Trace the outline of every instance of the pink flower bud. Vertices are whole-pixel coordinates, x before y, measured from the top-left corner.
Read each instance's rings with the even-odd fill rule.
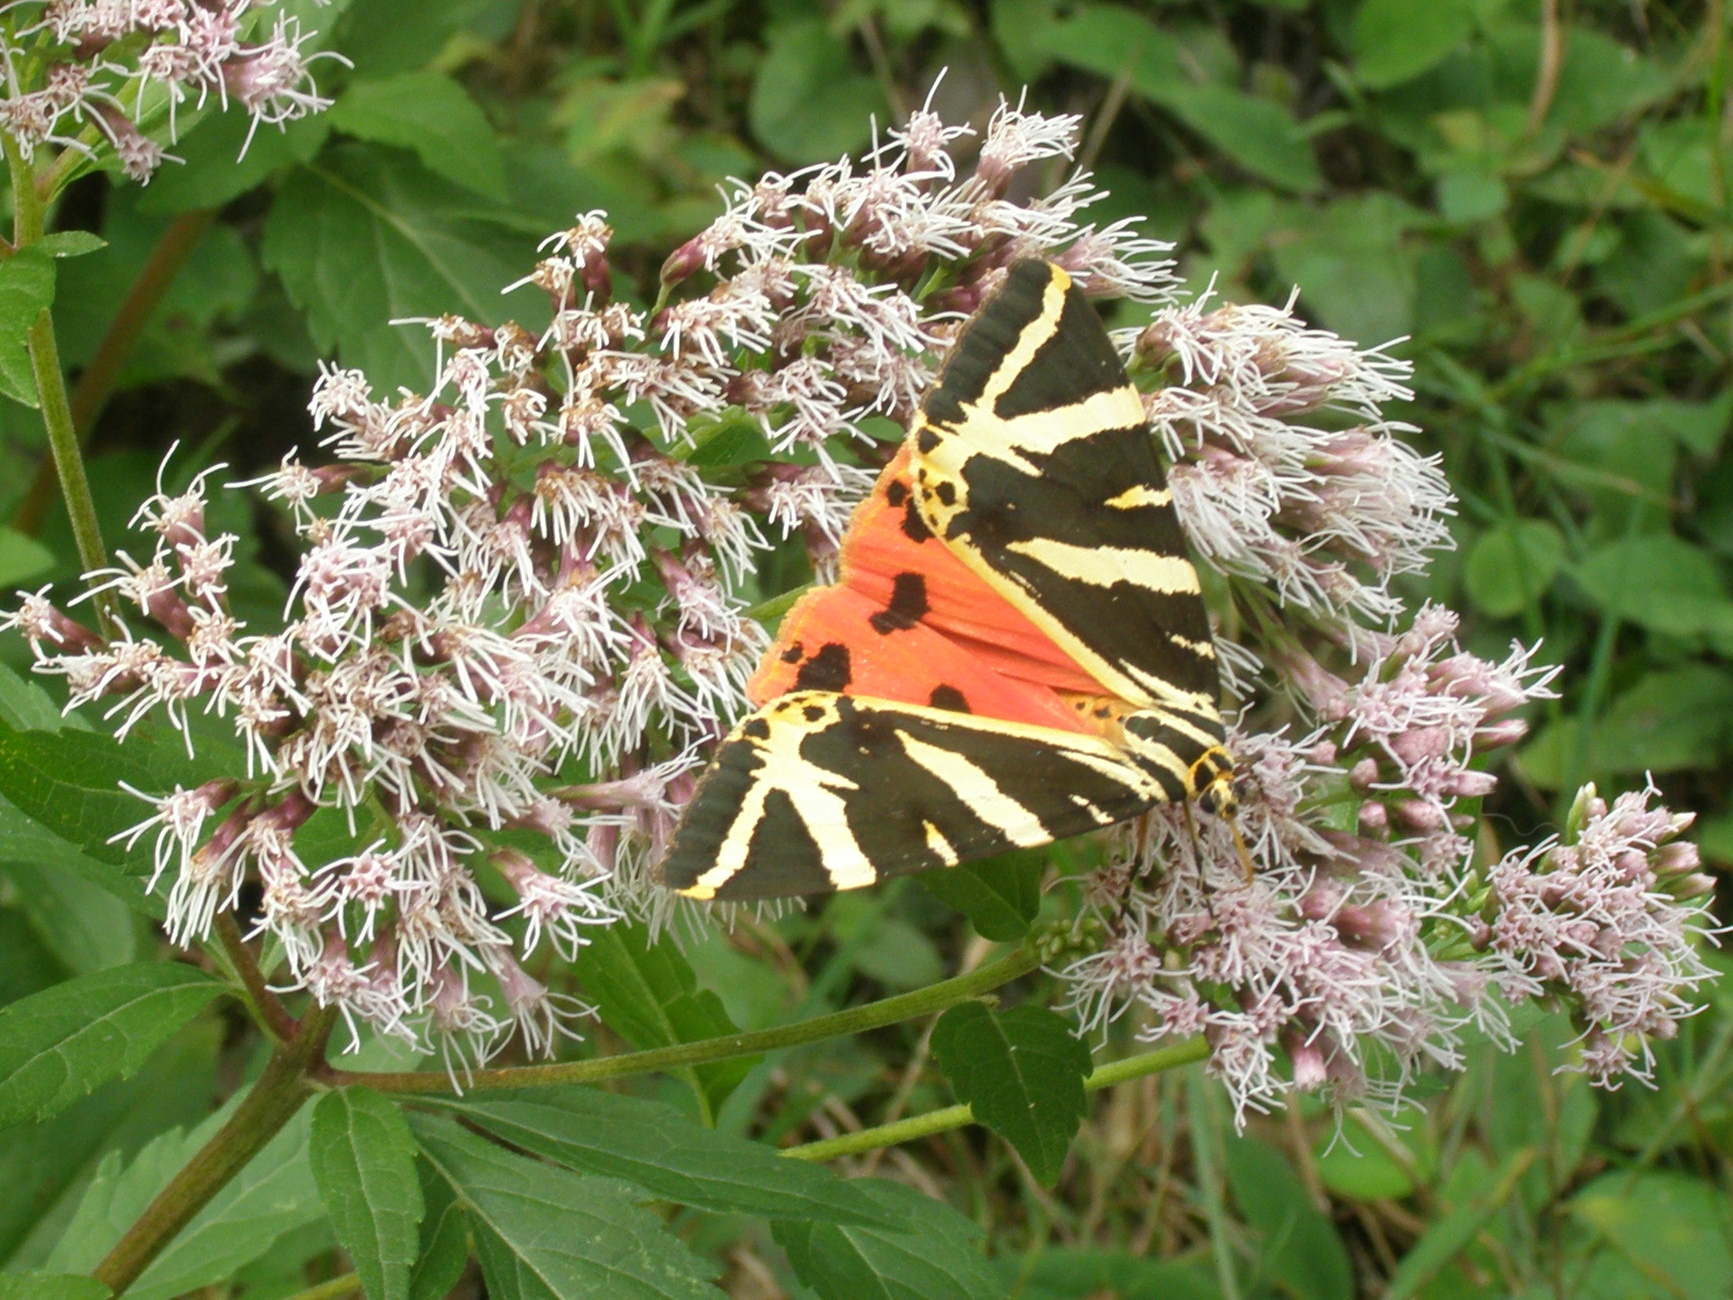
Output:
[[[1325,1055],[1315,1042],[1308,1042],[1295,1032],[1283,1032],[1282,1041],[1292,1068],[1294,1088],[1301,1091],[1313,1091],[1321,1087],[1328,1081],[1329,1073]]]
[[[695,236],[684,243],[666,258],[659,272],[660,284],[671,286],[684,280],[704,267],[704,252],[701,236]]]
[[[1396,819],[1411,830],[1426,831],[1442,829],[1449,824],[1447,815],[1438,805],[1429,801],[1417,799],[1403,799],[1397,801],[1392,810]]]
[[[1497,788],[1498,778],[1493,773],[1476,770],[1466,769],[1453,774],[1446,783],[1447,793],[1464,798],[1479,798],[1490,794]]]
[[[1688,841],[1675,841],[1659,847],[1653,854],[1652,863],[1656,874],[1663,877],[1688,873],[1696,870],[1702,861],[1698,845]]]
[[[1529,725],[1525,720],[1518,718],[1506,718],[1477,729],[1474,735],[1475,746],[1482,750],[1510,745],[1519,741],[1528,733]]]

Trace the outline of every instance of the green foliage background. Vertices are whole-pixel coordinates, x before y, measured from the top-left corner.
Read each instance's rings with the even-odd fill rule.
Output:
[[[310,434],[302,405],[319,357],[365,368],[379,390],[422,384],[430,359],[424,335],[386,322],[453,311],[490,321],[524,308],[496,291],[528,270],[538,238],[592,207],[612,214],[616,272],[647,297],[662,257],[717,212],[716,182],[860,150],[949,67],[935,103],[965,113],[1027,84],[1031,108],[1086,114],[1086,162],[1114,192],[1106,219],[1139,212],[1178,249],[1188,276],[1233,300],[1280,301],[1298,284],[1302,315],[1365,344],[1392,338],[1416,367],[1418,442],[1442,455],[1461,501],[1455,539],[1422,592],[1464,611],[1469,641],[1485,654],[1538,637],[1566,672],[1485,826],[1488,851],[1560,818],[1581,781],[1626,789],[1651,771],[1674,808],[1696,808],[1709,861],[1733,861],[1727,787],[1733,736],[1733,464],[1725,454],[1733,410],[1728,18],[1720,5],[1515,0],[1289,0],[1121,5],[1034,0],[522,4],[493,0],[356,0],[301,12],[355,68],[319,65],[331,112],[260,136],[236,166],[244,117],[209,116],[146,189],[82,181],[59,216],[106,245],[0,276],[0,311],[53,283],[64,361],[85,376],[93,477],[112,545],[173,437],[196,461],[263,469]],[[1657,1088],[1604,1095],[1552,1070],[1562,1029],[1541,1019],[1515,1057],[1488,1053],[1398,1132],[1334,1127],[1304,1109],[1236,1136],[1214,1085],[1193,1069],[1102,1092],[1049,1189],[1000,1143],[968,1129],[861,1162],[950,1203],[958,1215],[932,1223],[934,1258],[974,1261],[954,1275],[870,1224],[909,1212],[903,1187],[871,1183],[850,1227],[792,1218],[771,1237],[741,1202],[719,1194],[675,1221],[693,1255],[668,1295],[716,1274],[737,1294],[775,1294],[793,1275],[880,1280],[886,1294],[998,1291],[1023,1296],[1714,1296],[1733,1274],[1728,1178],[1730,995],[1724,990],[1657,1062]],[[223,1022],[207,1017],[167,1041],[136,1044],[144,1067],[0,1147],[0,1260],[7,1269],[80,1267],[66,1234],[90,1229],[92,1185],[117,1204],[192,1149],[173,1127],[199,1122],[245,1060],[219,1050]],[[922,889],[890,887],[783,929],[784,951],[749,954],[712,939],[667,987],[702,1020],[692,988],[722,990],[721,1032],[926,984],[961,964],[962,927]],[[343,1270],[333,1186],[366,1185],[338,1135],[371,1123],[387,1167],[411,1145],[370,1099],[333,1096],[311,1118],[314,1146],[234,1184],[228,1232],[186,1242],[156,1294],[216,1281],[245,1297],[283,1296]],[[949,1102],[907,1030],[776,1057],[708,1082],[720,1132],[807,1136]],[[0,1003],[147,955],[158,941],[121,902],[53,865],[39,823],[0,808]],[[36,413],[12,400],[0,418],[0,586],[70,579],[76,558],[45,479]],[[470,1132],[422,1115],[414,1139],[471,1178],[509,1253],[514,1186]],[[236,604],[275,608],[283,595],[281,540],[238,499],[224,504],[252,559]],[[450,1286],[449,1191],[427,1188],[417,1295]],[[350,1195],[368,1230],[412,1241],[402,1206]],[[0,393],[29,397],[20,342],[0,337]],[[604,1235],[647,1231],[642,1212],[600,1201]],[[104,350],[129,306],[149,314],[122,358]],[[580,1202],[608,1174],[564,1174]],[[120,363],[102,409],[92,368]],[[986,1231],[989,1259],[973,1256],[967,1219]]]

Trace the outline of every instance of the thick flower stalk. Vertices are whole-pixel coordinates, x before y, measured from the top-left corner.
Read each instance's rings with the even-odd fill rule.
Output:
[[[129,179],[145,183],[169,156],[165,144],[175,140],[178,108],[237,105],[252,118],[246,142],[261,123],[278,126],[329,107],[331,101],[319,95],[310,66],[316,60],[340,55],[306,52],[307,37],[294,16],[268,13],[269,0],[46,0],[16,0],[0,7],[0,59],[4,60],[5,85],[0,94],[0,131],[11,136],[27,161],[45,146],[98,159],[111,153]]]
[[[1230,690],[1246,708],[1236,735],[1243,813],[1232,827],[1189,807],[1165,808],[1115,832],[1089,894],[1100,948],[1060,972],[1086,1024],[1138,1011],[1148,1037],[1201,1034],[1241,1108],[1267,1106],[1293,1086],[1388,1099],[1420,1061],[1453,1062],[1465,1022],[1501,1031],[1503,996],[1587,999],[1575,949],[1502,942],[1499,919],[1520,895],[1475,867],[1466,828],[1494,782],[1481,757],[1523,734],[1516,710],[1548,689],[1524,648],[1493,664],[1459,649],[1454,615],[1431,605],[1410,616],[1389,584],[1447,541],[1448,485],[1381,409],[1404,395],[1405,364],[1317,331],[1283,311],[1186,299],[1160,244],[1124,225],[1086,224],[1099,192],[1083,174],[1044,191],[1038,182],[1074,154],[1080,123],[1001,104],[962,170],[967,129],[923,109],[866,157],[731,185],[720,217],[664,262],[660,301],[645,311],[616,296],[605,215],[591,212],[551,238],[517,290],[549,305],[546,328],[430,320],[436,373],[426,392],[381,398],[358,371],[325,369],[310,406],[331,458],[317,465],[292,457],[251,485],[290,514],[304,549],[281,623],[242,627],[226,601],[234,538],[208,534],[203,508],[214,470],[140,508],[149,553],[88,578],[131,610],[124,633],[104,639],[38,591],[9,616],[78,706],[101,709],[116,731],[197,708],[231,721],[246,768],[188,790],[137,792],[151,807],[129,838],[150,843],[176,940],[199,940],[252,882],[263,894],[253,929],[280,942],[288,982],[380,1031],[439,1038],[457,1065],[486,1059],[513,1029],[538,1051],[574,1029],[583,1007],[528,975],[545,952],[569,959],[598,925],[671,906],[647,881],[708,748],[743,707],[742,685],[762,652],[760,556],[794,538],[826,575],[850,512],[893,447],[958,325],[1016,257],[1052,257],[1094,295],[1135,299],[1148,323],[1122,334],[1217,614]],[[1655,1034],[1683,1010],[1694,969],[1681,957],[1620,967],[1623,912],[1605,911],[1594,941],[1603,1008],[1622,978],[1677,979],[1639,1015],[1591,1013],[1603,1035]],[[348,819],[353,847],[331,860],[304,860],[296,832],[322,808]],[[1651,935],[1698,930],[1687,889],[1646,893]],[[1682,856],[1652,827],[1642,836],[1671,882]],[[1556,848],[1524,869],[1558,872]]]

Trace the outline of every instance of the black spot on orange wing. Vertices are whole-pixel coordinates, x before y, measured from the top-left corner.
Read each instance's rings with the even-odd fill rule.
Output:
[[[933,707],[961,713],[971,712],[966,697],[963,692],[952,686],[943,685],[933,688],[928,701]]]
[[[881,635],[913,627],[929,610],[924,577],[919,573],[903,572],[894,577],[891,600],[886,608],[870,616],[869,625]]]
[[[932,536],[931,531],[920,515],[915,500],[905,493],[905,498],[901,528],[905,536],[917,543],[924,542]]]
[[[833,642],[825,645],[801,665],[796,675],[795,688],[823,690],[840,692],[846,689],[853,676],[849,648],[840,642]]]
[[[800,642],[793,642],[781,655],[782,662],[789,664],[799,663],[805,653]]]

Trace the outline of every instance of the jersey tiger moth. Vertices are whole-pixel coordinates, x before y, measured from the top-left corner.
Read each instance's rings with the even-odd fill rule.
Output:
[[[1232,761],[1223,744],[1215,655],[1197,579],[1152,444],[1143,407],[1098,317],[1061,267],[1025,259],[966,324],[902,446],[854,515],[841,548],[838,583],[809,591],[789,612],[746,693],[758,708],[724,739],[698,784],[657,874],[663,883],[695,899],[760,899],[838,890],[1065,838],[1133,817],[1162,801],[1196,798],[1223,812],[1232,807]]]

